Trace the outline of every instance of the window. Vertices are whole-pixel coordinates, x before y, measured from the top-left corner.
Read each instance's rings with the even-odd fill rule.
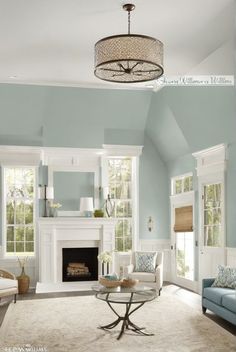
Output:
[[[211,184],[204,185],[204,196],[203,194],[204,202],[204,245],[207,246],[218,247],[222,245],[221,241],[222,235],[221,236],[222,228],[222,185],[221,183]]]
[[[114,208],[112,216],[117,219],[116,225],[115,236],[115,246],[116,250],[121,251],[127,251],[132,249],[133,221],[133,213],[132,176],[132,158],[109,158],[108,161],[108,179],[109,193],[111,198],[114,203]]]
[[[6,167],[4,170],[4,192],[5,196],[4,200],[5,220],[5,251],[7,256],[30,256],[34,255],[34,243],[35,223],[34,219],[35,215],[35,169],[28,167]]]
[[[180,176],[173,178],[172,179],[172,195],[180,194],[183,193],[188,192],[193,190],[193,178],[192,174],[187,174],[185,175]]]

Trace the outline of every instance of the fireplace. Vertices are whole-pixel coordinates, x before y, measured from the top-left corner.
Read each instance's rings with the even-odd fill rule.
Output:
[[[98,247],[92,247],[90,248],[62,248],[62,275],[63,281],[90,281],[98,279],[98,258],[97,260],[98,252]]]

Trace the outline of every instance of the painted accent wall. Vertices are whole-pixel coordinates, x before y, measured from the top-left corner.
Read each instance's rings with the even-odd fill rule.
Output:
[[[168,212],[169,206],[167,169],[165,164],[162,160],[155,146],[148,136],[149,135],[145,134],[143,152],[140,158],[140,171],[139,176],[140,192],[139,196],[140,212],[140,239],[169,239],[169,214]],[[153,231],[149,232],[147,225],[148,219],[151,216],[154,222]]]
[[[58,147],[101,148],[103,143],[108,144],[144,145],[143,154],[140,161],[140,199],[142,199],[139,216],[140,222],[140,237],[145,238],[168,238],[168,199],[164,197],[168,194],[167,171],[154,145],[145,134],[145,129],[152,93],[148,91],[141,91],[69,88],[65,87],[47,87],[24,85],[16,85],[0,84],[0,119],[1,123],[0,140],[0,145],[33,145]],[[156,227],[155,232],[149,233],[147,229],[147,218],[150,214],[154,216]],[[40,166],[39,171],[39,184],[47,184],[47,168]],[[43,202],[40,200],[39,209],[41,215],[43,210]],[[76,198],[68,200],[76,208]],[[59,202],[63,194],[63,191],[57,195]],[[61,187],[65,187],[63,181]]]
[[[162,159],[166,161],[168,170],[168,178],[189,172],[193,172],[194,176],[195,189],[197,192],[197,180],[195,171],[196,165],[191,153],[222,143],[228,144],[228,155],[226,181],[226,238],[228,247],[236,247],[236,237],[235,233],[236,223],[236,218],[235,216],[236,208],[235,204],[236,194],[236,100],[235,87],[181,87],[177,88],[164,88],[160,94],[152,97],[150,112],[147,122],[147,131],[150,131],[150,125],[153,129],[149,133],[161,155]],[[158,128],[163,120],[170,121],[169,125],[170,135],[175,135],[180,136],[180,131],[183,138],[179,139],[165,140],[165,137],[168,133],[168,128],[163,127],[161,139],[159,129],[152,126],[157,118]],[[185,143],[187,143],[188,152],[184,153]],[[170,142],[171,144],[170,148],[167,147]],[[170,120],[170,111],[172,112]],[[159,115],[162,117],[158,120]]]

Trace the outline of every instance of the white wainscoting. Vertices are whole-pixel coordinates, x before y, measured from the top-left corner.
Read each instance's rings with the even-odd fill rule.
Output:
[[[226,249],[227,257],[227,266],[236,267],[236,248],[233,248],[229,247]]]
[[[138,250],[145,251],[163,251],[164,253],[164,260],[163,271],[164,281],[170,281],[171,277],[171,269],[170,262],[171,258],[170,245],[170,240],[161,239],[151,240],[146,240],[143,239],[139,240],[139,245]],[[116,255],[116,261],[115,270],[119,275],[122,274],[123,267],[128,265],[130,264],[131,256],[131,252],[117,252]]]
[[[163,273],[164,281],[170,281],[171,279],[171,248],[170,250],[171,243],[170,239],[156,239],[148,240],[140,239],[140,244],[139,246],[141,251],[163,251],[164,255]]]

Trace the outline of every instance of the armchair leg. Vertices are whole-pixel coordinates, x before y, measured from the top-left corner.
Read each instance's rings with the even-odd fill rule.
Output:
[[[16,303],[16,294],[14,294],[14,303]]]
[[[206,307],[202,306],[202,313],[205,314],[207,309]]]
[[[161,293],[162,288],[160,288],[159,291],[159,295],[160,297]]]

